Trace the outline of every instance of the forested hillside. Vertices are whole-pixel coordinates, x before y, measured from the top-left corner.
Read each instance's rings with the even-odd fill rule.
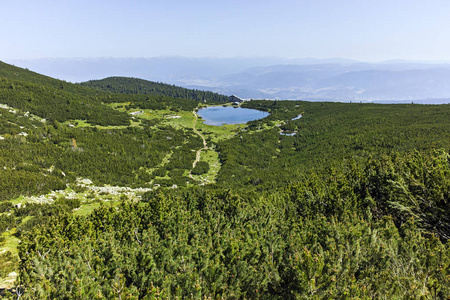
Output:
[[[297,182],[307,170],[334,167],[345,159],[364,163],[369,157],[413,150],[450,149],[450,105],[387,105],[373,104],[290,101],[252,101],[244,103],[243,107],[254,108],[268,111],[272,114],[263,120],[249,122],[247,131],[241,132],[234,137],[218,144],[222,166],[218,181],[229,187],[238,187],[244,185],[262,185],[261,189],[273,188],[284,184]],[[279,127],[269,126],[277,120],[282,120],[283,124]],[[293,136],[283,135],[279,132],[295,134]],[[303,117],[295,119],[299,114]]]
[[[95,96],[97,92],[68,83],[60,82],[35,73],[5,65],[3,74],[8,77],[17,75],[35,83],[0,77],[0,150],[0,159],[3,163],[0,173],[3,179],[0,183],[0,199],[12,199],[21,195],[32,195],[49,192],[56,189],[64,189],[65,185],[75,182],[76,178],[87,177],[99,184],[148,187],[150,182],[166,185],[164,178],[155,178],[159,174],[171,173],[171,184],[185,185],[189,180],[183,172],[190,169],[194,154],[190,150],[201,145],[201,140],[192,133],[192,129],[176,129],[166,125],[160,117],[131,123],[132,118],[126,110],[118,111],[97,100],[102,97],[104,101],[124,103],[127,109],[164,109],[192,111],[197,105],[196,101],[169,97],[137,95],[131,98],[126,95],[101,92]],[[161,169],[158,166],[166,155],[174,158]],[[54,88],[55,82],[61,85],[61,88]],[[66,84],[72,92],[65,91]],[[81,93],[75,92],[79,88]]]
[[[194,111],[204,104],[201,94],[179,94],[175,87],[149,84],[135,79],[107,79],[94,89],[61,81],[0,63],[0,288],[0,294],[7,299],[294,299],[448,299],[450,295],[450,110],[450,105],[388,105],[291,101],[248,101],[241,106],[271,112],[268,117],[242,125],[212,126],[203,124]],[[218,103],[226,99],[212,95],[206,103]]]
[[[135,78],[121,77],[110,77],[100,80],[93,80],[86,82],[80,83],[81,86],[89,87],[95,89],[114,93],[137,94],[167,96],[175,98],[180,98],[189,99],[206,103],[213,102],[228,102],[228,97],[220,94],[207,91],[188,89],[172,85]]]
[[[77,94],[90,95],[95,95],[99,93],[91,89],[86,88],[60,80],[56,79],[40,74],[34,72],[27,69],[20,68],[0,61],[0,77],[6,79],[19,81],[37,85],[50,87],[58,89],[63,88],[71,92],[76,92]]]
[[[42,118],[62,122],[73,119],[79,119],[86,120],[94,124],[105,125],[130,125],[128,116],[103,105],[100,99],[105,96],[95,91],[77,86],[73,84],[54,79],[0,62],[0,103],[34,114]]]

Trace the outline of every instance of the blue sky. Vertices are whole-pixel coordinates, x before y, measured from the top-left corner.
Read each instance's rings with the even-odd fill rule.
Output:
[[[423,60],[450,60],[450,1],[444,0],[307,0],[286,0],[280,1],[270,0],[192,0],[188,1],[174,0],[155,1],[121,0],[1,0],[0,23],[2,30],[0,37],[0,60],[57,57],[153,57],[157,56],[220,57],[253,57],[274,56],[290,58],[314,57],[319,58],[341,57],[365,61],[380,61],[394,59]]]

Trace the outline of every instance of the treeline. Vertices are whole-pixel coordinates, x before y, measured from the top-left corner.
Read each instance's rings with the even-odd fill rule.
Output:
[[[144,198],[144,203],[124,203],[120,208],[102,207],[87,217],[64,216],[55,218],[45,226],[37,226],[22,239],[20,250],[20,275],[17,287],[25,292],[24,299],[85,298],[121,298],[138,299],[204,297],[233,299],[358,298],[429,298],[444,299],[450,295],[450,251],[448,242],[449,222],[445,217],[449,208],[450,182],[449,154],[441,151],[427,154],[411,153],[370,160],[360,166],[351,162],[326,172],[307,174],[305,180],[279,190],[260,193],[249,191],[235,192],[218,188],[196,188],[150,192]]]
[[[82,86],[104,91],[115,93],[134,94],[154,95],[159,96],[166,96],[174,98],[178,98],[194,100],[197,102],[208,103],[212,103],[229,102],[228,97],[223,95],[208,91],[188,89],[172,85],[135,78],[121,77],[110,77],[100,80],[93,80],[81,83],[79,84]]]
[[[166,96],[158,95],[143,95],[115,94],[111,94],[101,99],[105,103],[124,103],[122,107],[127,110],[132,109],[145,109],[160,110],[164,110],[168,109],[175,112],[180,111],[192,111],[198,106],[198,102],[194,100],[189,99],[177,98]]]

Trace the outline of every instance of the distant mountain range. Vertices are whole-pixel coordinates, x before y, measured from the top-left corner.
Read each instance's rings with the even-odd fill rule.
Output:
[[[205,58],[159,57],[157,58],[97,58],[18,60],[11,60],[7,62],[67,81],[78,82],[114,76],[126,76],[167,83],[195,89],[206,90],[229,95],[234,94],[242,98],[267,99],[349,101],[387,102],[450,103],[450,63],[440,63],[412,62],[398,60],[379,63],[364,63],[340,58],[324,59],[305,58],[300,59],[266,58]]]

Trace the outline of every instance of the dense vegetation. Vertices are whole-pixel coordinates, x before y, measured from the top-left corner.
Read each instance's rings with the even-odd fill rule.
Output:
[[[25,82],[36,85],[54,88],[55,89],[63,89],[69,92],[84,96],[88,95],[93,96],[101,94],[100,92],[92,89],[87,88],[74,84],[59,80],[46,76],[33,72],[27,69],[20,68],[0,61],[0,77],[6,79],[23,82]]]
[[[235,188],[243,185],[255,185],[262,189],[277,187],[286,183],[294,183],[301,179],[304,172],[313,168],[318,169],[326,167],[332,167],[341,161],[347,159],[365,162],[370,156],[413,150],[423,151],[431,149],[450,149],[450,105],[390,105],[368,104],[332,103],[292,101],[250,101],[243,106],[270,111],[272,115],[262,120],[249,122],[248,130],[240,133],[233,138],[218,144],[222,166],[218,179],[221,184]],[[265,130],[257,130],[275,121],[283,119],[286,123],[281,126]],[[293,136],[280,135],[280,130],[297,133]],[[302,118],[291,120],[300,114]]]
[[[126,186],[135,186],[148,187],[150,181],[154,180],[156,174],[152,174],[164,157],[170,155],[171,159],[162,169],[170,171],[172,181],[168,184],[164,179],[159,179],[154,182],[165,185],[173,184],[184,185],[190,180],[184,173],[189,170],[196,155],[190,149],[201,148],[201,140],[191,132],[171,128],[160,125],[158,129],[153,128],[154,124],[143,122],[140,127],[127,127],[123,129],[100,129],[87,127],[73,128],[55,122],[51,125],[44,125],[40,122],[36,122],[36,128],[32,127],[27,136],[14,136],[10,134],[23,130],[16,124],[7,128],[9,133],[0,143],[0,177],[9,179],[0,181],[0,199],[10,199],[23,195],[30,195],[46,193],[52,190],[64,189],[66,183],[73,183],[77,177],[88,178],[100,185],[106,184]],[[0,124],[11,124],[2,117],[12,114],[5,112],[0,117]],[[18,120],[29,120],[23,117]],[[26,123],[17,123],[21,126]],[[177,148],[173,145],[182,145]]]
[[[101,80],[96,80],[80,83],[80,86],[87,87],[104,92],[109,94],[101,99],[106,103],[128,103],[124,106],[127,110],[132,109],[149,109],[156,110],[169,109],[175,112],[180,111],[193,111],[201,103],[206,103],[210,104],[219,103],[223,103],[228,101],[228,97],[216,93],[205,91],[188,89],[166,84],[148,81],[140,79],[123,77],[112,77]]]
[[[12,81],[4,78],[0,78],[0,102],[21,110],[29,112],[45,119],[54,120],[61,122],[78,119],[85,120],[93,124],[104,125],[130,125],[129,115],[117,111],[105,106],[94,96],[82,96],[72,93],[64,91],[64,87],[62,84],[60,89],[19,81]]]
[[[146,194],[145,203],[124,204],[118,209],[104,207],[85,218],[63,217],[55,218],[50,226],[37,228],[21,241],[21,283],[29,288],[28,298],[120,298],[185,297],[290,299],[298,297],[305,298],[397,298],[422,296],[441,298],[450,293],[450,248],[435,236],[418,230],[428,228],[444,238],[449,232],[449,219],[441,229],[436,221],[447,215],[450,187],[448,153],[436,153],[426,157],[416,154],[371,161],[361,169],[351,166],[314,177],[273,193],[234,193],[229,190],[215,189],[194,189]]]
[[[93,80],[86,82],[80,83],[81,86],[114,93],[135,94],[153,95],[194,100],[198,102],[207,103],[213,103],[228,102],[228,97],[223,95],[207,91],[188,89],[172,85],[144,80],[136,78],[118,77],[110,77],[100,80]]]
[[[228,139],[216,135],[217,129],[193,131],[193,121],[167,122],[174,112],[190,116],[207,94],[209,103],[223,101],[224,97],[134,79],[114,78],[75,85],[0,63],[0,248],[10,235],[20,239],[19,260],[13,250],[0,253],[0,278],[14,271],[19,273],[13,290],[2,295],[12,299],[152,299],[167,298],[262,299],[373,298],[444,299],[450,297],[450,129],[450,105],[390,105],[280,101],[249,101],[242,106],[268,111],[270,116],[231,131]],[[88,188],[77,183],[84,178],[92,180],[94,186],[113,185],[153,190],[142,195],[141,201],[132,201],[122,193],[119,205],[105,204]],[[201,185],[188,175],[203,176],[216,167],[211,161],[199,160],[193,168],[197,150],[204,147],[201,134],[221,162],[215,184]],[[54,200],[44,203],[21,203],[17,197],[39,195],[63,189],[74,191],[75,197],[54,196]],[[103,204],[91,213],[74,214],[87,200]],[[137,110],[146,110],[134,117],[128,113]]]

